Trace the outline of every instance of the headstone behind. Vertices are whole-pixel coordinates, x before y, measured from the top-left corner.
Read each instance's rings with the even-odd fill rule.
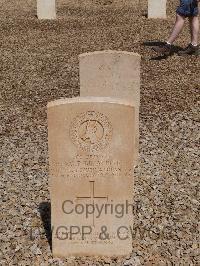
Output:
[[[135,164],[137,164],[139,151],[139,116],[140,94],[140,62],[141,58],[139,54],[134,53],[130,52],[118,51],[101,51],[99,52],[95,52],[82,54],[79,56],[80,64],[79,62],[80,80],[80,96],[85,97],[85,96],[106,97],[112,97],[131,101],[135,107],[136,111],[135,116],[136,133],[135,152]]]
[[[160,18],[165,19],[166,17],[166,1],[168,0],[148,0],[148,18]]]
[[[37,0],[37,15],[38,19],[55,19],[56,17],[56,7],[55,0]]]
[[[135,137],[134,120],[134,108],[130,103],[109,98],[95,98],[91,97],[85,98],[78,98],[59,100],[48,104],[48,130],[50,170],[50,185],[52,222],[52,243],[53,255],[58,257],[87,255],[102,256],[117,256],[130,254],[132,249],[131,227],[133,219],[133,175],[133,155]]]

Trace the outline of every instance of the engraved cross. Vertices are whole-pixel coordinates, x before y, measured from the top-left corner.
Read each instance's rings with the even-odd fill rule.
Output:
[[[94,205],[95,198],[96,199],[107,199],[108,202],[108,196],[104,197],[106,196],[95,196],[95,181],[89,181],[90,183],[90,196],[79,196],[78,195],[77,200],[86,199],[86,200],[89,199],[92,201],[93,207]],[[93,226],[95,226],[94,221],[95,220],[94,217],[94,211],[93,214]]]

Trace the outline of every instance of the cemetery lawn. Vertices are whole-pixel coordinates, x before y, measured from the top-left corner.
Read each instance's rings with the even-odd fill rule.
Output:
[[[141,0],[139,12],[134,9],[118,9],[108,5],[99,5],[97,0],[97,8],[69,8],[64,0],[58,1],[58,19],[54,21],[37,21],[35,1],[31,0],[1,0],[0,13],[0,98],[1,118],[0,131],[2,143],[1,148],[0,188],[1,192],[0,236],[0,265],[169,265],[198,265],[198,233],[197,229],[198,187],[198,151],[197,147],[198,135],[198,98],[200,79],[200,57],[178,57],[176,54],[167,58],[160,58],[143,42],[165,40],[173,24],[175,4],[173,0],[168,1],[168,20],[150,20],[146,19],[147,1]],[[78,54],[107,49],[138,52],[142,55],[141,74],[140,144],[140,163],[135,170],[134,200],[136,208],[134,214],[133,227],[137,234],[133,236],[133,252],[131,256],[123,259],[83,258],[70,258],[65,260],[53,259],[50,248],[50,200],[48,186],[48,167],[47,122],[46,108],[47,102],[61,98],[79,96]],[[176,45],[183,47],[187,45],[189,40],[189,32],[186,27]]]

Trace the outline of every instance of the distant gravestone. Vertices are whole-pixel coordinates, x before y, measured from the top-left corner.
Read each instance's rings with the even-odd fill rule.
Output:
[[[37,15],[38,19],[56,19],[56,7],[55,0],[37,0]]]
[[[134,122],[136,127],[135,158],[135,164],[137,164],[139,152],[139,117],[140,95],[140,64],[141,58],[139,54],[131,52],[117,51],[101,51],[99,52],[95,52],[82,54],[79,56],[80,82],[80,96],[111,97],[127,100],[131,101],[135,107],[136,111],[135,118]]]
[[[134,122],[134,107],[130,103],[109,98],[96,98],[90,97],[84,98],[65,99],[56,101],[48,104],[48,133],[49,149],[50,179],[52,238],[52,245],[53,255],[59,257],[88,255],[99,256],[117,256],[130,254],[132,249],[131,227],[133,219],[133,195],[133,166],[135,133]]]
[[[160,18],[165,19],[166,17],[166,1],[168,0],[148,0],[148,18]]]

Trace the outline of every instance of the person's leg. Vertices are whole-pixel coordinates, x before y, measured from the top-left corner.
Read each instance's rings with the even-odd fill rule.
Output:
[[[164,53],[168,53],[170,54],[172,50],[172,45],[175,40],[176,40],[183,28],[185,20],[185,17],[177,13],[176,17],[176,21],[171,34],[170,35],[169,39],[163,44],[159,46],[155,47],[153,47],[153,50],[157,52]]]
[[[185,20],[185,17],[178,14],[176,16],[176,21],[173,29],[171,34],[170,35],[169,39],[167,41],[168,44],[172,44],[177,38],[181,32],[183,28]]]
[[[199,25],[199,21],[198,16],[191,16],[193,17],[189,17],[189,21],[191,37],[191,43],[183,50],[178,52],[179,55],[193,55],[191,54],[199,55],[200,53],[198,43]]]
[[[190,26],[191,40],[191,44],[195,46],[199,45],[198,44],[198,40],[199,28],[199,21],[198,16],[193,16],[195,17],[190,17],[189,20]]]

